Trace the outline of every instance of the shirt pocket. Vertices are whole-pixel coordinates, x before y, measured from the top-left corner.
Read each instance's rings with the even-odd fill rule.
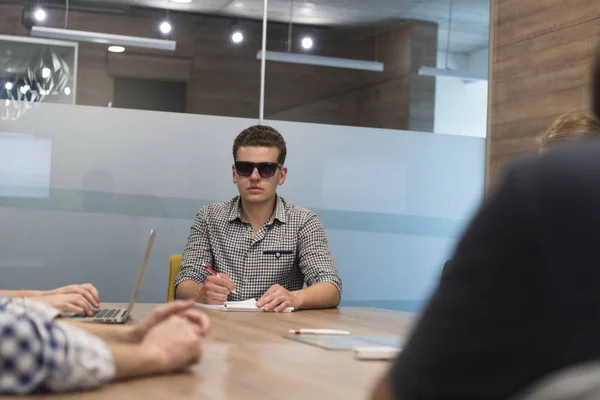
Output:
[[[273,256],[278,259],[282,257],[283,256],[288,256],[285,258],[289,258],[289,256],[294,254],[294,250],[265,250],[261,253],[266,256]]]
[[[265,276],[268,276],[276,282],[273,283],[280,283],[284,280],[288,279],[293,276],[297,268],[296,265],[296,253],[294,250],[274,248],[262,251],[262,265]]]

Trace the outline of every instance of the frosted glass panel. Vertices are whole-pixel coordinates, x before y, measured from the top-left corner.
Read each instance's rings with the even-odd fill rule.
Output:
[[[231,179],[231,149],[234,136],[256,120],[50,104],[42,104],[15,121],[0,121],[0,154],[14,144],[11,137],[28,138],[22,143],[24,155],[36,152],[36,161],[26,163],[27,169],[16,162],[0,164],[0,171],[26,170],[24,177],[35,176],[42,170],[51,174],[37,184],[51,182],[46,196],[32,198],[0,196],[0,274],[3,288],[49,288],[68,283],[90,281],[99,288],[104,301],[127,301],[150,228],[156,229],[157,237],[138,300],[160,302],[166,298],[169,254],[182,253],[196,209],[210,202],[226,200],[237,194]],[[463,227],[482,197],[484,174],[484,138],[274,121],[266,121],[282,132],[288,144],[288,179],[278,192],[289,201],[317,212],[326,227],[331,249],[344,284],[343,304],[377,305],[410,310],[417,309],[429,294]],[[2,182],[22,183],[12,171]]]
[[[51,152],[52,146],[51,139],[47,137],[39,137],[28,134],[20,134],[0,133],[0,197],[48,197],[50,188],[51,162]]]

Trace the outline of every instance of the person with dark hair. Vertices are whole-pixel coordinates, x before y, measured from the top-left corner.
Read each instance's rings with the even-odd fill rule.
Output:
[[[324,228],[320,220],[314,212],[293,205],[277,194],[277,187],[285,182],[288,170],[284,165],[287,153],[286,143],[280,133],[272,127],[259,125],[247,128],[238,135],[233,144],[233,159],[232,176],[240,194],[229,201],[209,205],[200,209],[190,230],[188,241],[182,256],[181,270],[175,281],[176,297],[214,305],[222,305],[227,301],[257,299],[256,306],[268,311],[280,312],[289,307],[296,309],[330,308],[338,306],[341,298],[342,284],[330,253]]]
[[[372,395],[373,400],[393,399],[404,400],[482,399],[491,400],[509,399],[521,396],[542,379],[570,368],[600,360],[600,258],[596,230],[600,223],[600,141],[592,139],[550,147],[539,155],[530,156],[510,167],[492,193],[488,196],[464,233],[440,281],[402,351],[391,368],[377,384]],[[600,115],[600,63],[596,62],[592,81],[592,109],[597,119]],[[585,126],[597,125],[588,121]]]

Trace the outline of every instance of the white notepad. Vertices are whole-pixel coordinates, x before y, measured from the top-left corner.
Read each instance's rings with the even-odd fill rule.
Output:
[[[196,303],[197,306],[204,308],[212,309],[221,311],[240,312],[262,312],[264,311],[262,307],[256,307],[256,299],[252,298],[247,300],[241,301],[227,301],[222,305],[211,305],[200,303]],[[294,311],[294,307],[288,307],[280,312],[290,312]]]

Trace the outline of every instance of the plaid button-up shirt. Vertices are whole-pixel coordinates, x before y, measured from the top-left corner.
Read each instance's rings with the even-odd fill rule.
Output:
[[[210,272],[201,266],[208,264],[217,272],[230,275],[236,286],[236,294],[230,293],[228,301],[237,301],[261,297],[273,284],[279,284],[289,291],[295,291],[317,283],[328,282],[334,285],[341,294],[342,284],[329,251],[324,227],[315,213],[293,205],[277,195],[275,211],[270,220],[254,235],[251,225],[242,219],[240,207],[240,198],[238,196],[229,201],[211,204],[200,209],[190,230],[189,238],[182,257],[181,270],[175,281],[175,288],[183,281],[188,280],[203,283]]]
[[[46,305],[26,298],[13,300],[9,297],[0,297],[0,395],[9,394],[25,394],[38,391],[50,391],[55,392],[98,387],[110,381],[116,372],[112,356],[106,345],[98,338],[66,323],[58,323],[53,320],[60,312]]]

